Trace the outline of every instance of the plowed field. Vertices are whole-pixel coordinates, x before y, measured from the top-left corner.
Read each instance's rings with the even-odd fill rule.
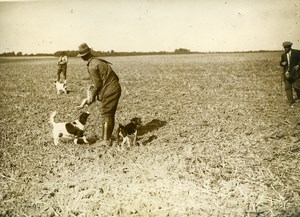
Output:
[[[97,141],[101,134],[100,101],[85,109],[91,113],[86,128],[86,135],[91,144],[74,145],[72,140],[62,140],[57,147],[53,143],[49,118],[52,111],[57,111],[56,122],[63,122],[76,120],[80,112],[75,108],[85,96],[85,91],[90,82],[84,61],[76,58],[70,58],[68,66],[68,94],[57,95],[54,84],[56,77],[56,58],[18,59],[0,59],[1,93],[0,128],[1,132],[0,155],[0,216],[199,216],[203,217],[220,216],[245,216],[249,217],[268,216],[300,216],[300,102],[290,109],[287,104],[280,78],[281,69],[279,65],[280,53],[272,52],[238,53],[120,57],[109,57],[105,58],[113,63],[113,68],[119,76],[123,92],[116,115],[116,123],[127,124],[132,117],[142,117],[143,125],[138,134],[138,145],[122,150],[114,144],[112,148],[100,146]]]

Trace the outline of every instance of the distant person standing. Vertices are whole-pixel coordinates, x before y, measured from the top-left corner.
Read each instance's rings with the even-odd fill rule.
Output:
[[[110,63],[107,61],[94,56],[91,52],[91,48],[85,43],[82,43],[79,47],[78,54],[77,56],[82,58],[85,61],[87,61],[87,70],[88,72],[94,87],[91,91],[91,97],[87,100],[87,104],[90,105],[96,100],[97,96],[101,102],[102,133],[102,140],[100,143],[100,145],[110,146],[112,144],[111,139],[112,134],[115,124],[115,115],[117,108],[119,99],[121,95],[121,88],[118,77],[112,68]]]
[[[62,51],[57,64],[58,65],[57,74],[57,81],[60,82],[60,77],[61,73],[63,74],[64,82],[66,85],[67,74],[66,76],[67,71],[67,68],[68,58],[66,54],[66,52]]]
[[[285,90],[288,102],[291,107],[293,107],[296,99],[300,100],[300,51],[295,49],[292,49],[292,43],[287,41],[288,42],[283,42],[283,44],[282,45],[285,51],[281,56],[281,60],[280,64],[283,68],[283,72],[282,75],[285,88]],[[293,90],[295,91],[297,98],[293,98]]]

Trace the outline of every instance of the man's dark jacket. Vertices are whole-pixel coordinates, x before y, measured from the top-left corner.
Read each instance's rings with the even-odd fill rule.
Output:
[[[286,62],[286,63],[288,62],[287,57],[287,53],[283,53],[281,56],[281,60],[280,64],[283,68],[283,73],[284,73],[288,70],[290,74],[290,76],[288,79],[289,82],[292,83],[298,79],[300,78],[300,67],[298,70],[294,70],[294,68],[297,64],[298,65],[300,66],[300,51],[295,49],[291,49],[291,55],[290,66],[287,65],[289,64],[284,65],[281,63]]]

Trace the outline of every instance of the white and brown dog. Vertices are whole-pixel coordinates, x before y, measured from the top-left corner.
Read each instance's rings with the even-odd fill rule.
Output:
[[[54,142],[54,144],[58,146],[59,138],[69,138],[75,136],[74,143],[78,145],[78,139],[83,139],[84,143],[88,144],[88,140],[87,142],[85,135],[84,137],[84,129],[87,122],[87,119],[90,114],[87,112],[81,113],[81,114],[78,119],[71,123],[70,122],[56,123],[54,120],[54,118],[57,113],[55,110],[50,116],[50,123],[51,123],[53,127],[53,132],[52,130]]]
[[[66,85],[66,83],[62,83],[58,81],[56,81],[55,84],[57,92],[58,95],[62,93],[63,93],[67,94]]]
[[[132,119],[131,119],[130,123],[124,126],[125,125],[119,124],[119,126],[117,132],[117,143],[119,146],[120,142],[120,136],[122,139],[121,147],[123,148],[123,147],[126,143],[129,148],[131,145],[131,140],[133,140],[133,145],[136,145],[137,137],[138,130],[141,125],[141,118],[134,118]],[[133,139],[131,138],[132,136],[133,138]]]

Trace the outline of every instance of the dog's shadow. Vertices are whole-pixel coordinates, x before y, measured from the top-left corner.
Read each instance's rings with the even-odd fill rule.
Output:
[[[142,145],[147,145],[147,144],[152,142],[154,140],[158,138],[156,135],[151,135],[150,137],[143,141],[142,140]]]
[[[141,127],[138,131],[138,136],[140,137],[148,133],[150,133],[166,125],[167,123],[166,121],[162,121],[157,119],[153,119],[153,120],[149,122],[142,126]],[[148,143],[152,142],[153,140],[159,138],[155,135],[151,135],[151,136],[143,141],[142,144],[145,145]]]
[[[153,119],[153,120],[149,122],[142,126],[141,127],[138,131],[138,136],[141,136],[146,134],[150,132],[152,132],[166,125],[167,122],[166,121],[162,121],[157,119]]]

